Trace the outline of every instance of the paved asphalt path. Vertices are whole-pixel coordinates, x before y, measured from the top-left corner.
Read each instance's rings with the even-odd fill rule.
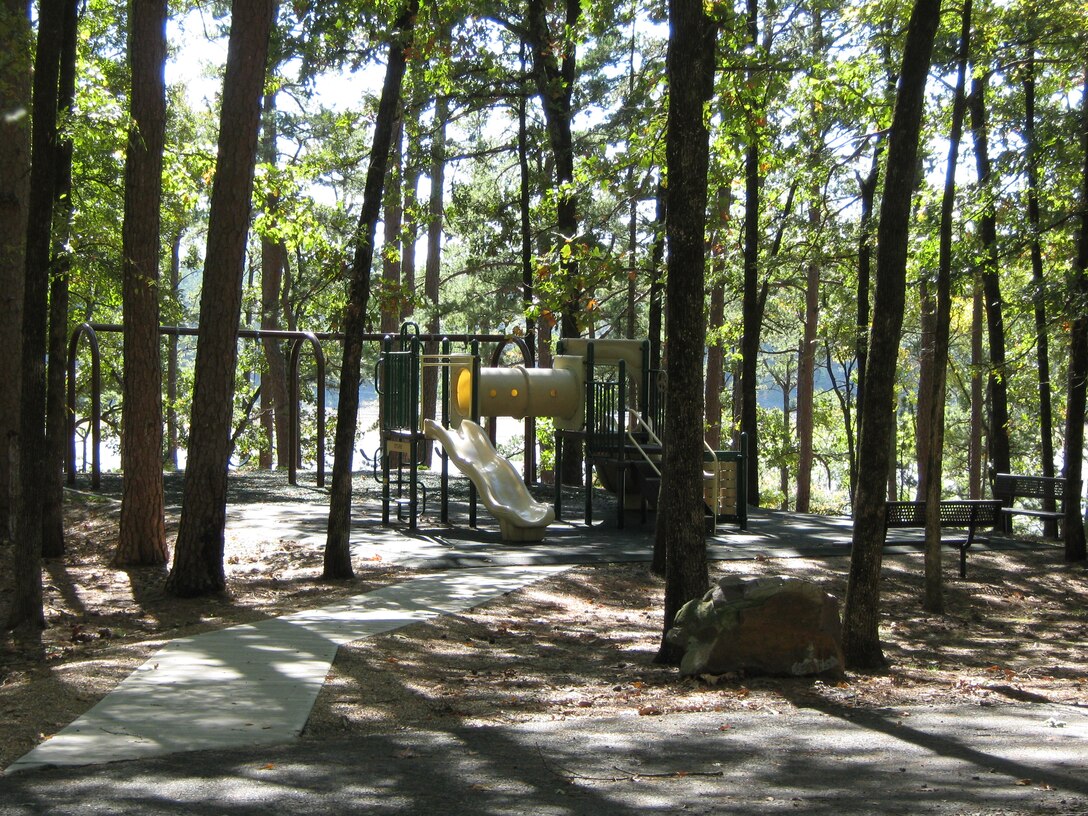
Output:
[[[546,814],[557,816],[620,814],[952,814],[997,816],[1088,813],[1088,710],[1038,705],[939,709],[923,708],[864,713],[810,709],[785,717],[770,713],[707,713],[548,722],[523,726],[399,732],[379,736],[296,742],[243,750],[195,752],[91,767],[37,770],[0,779],[0,816],[38,814],[423,814]]]

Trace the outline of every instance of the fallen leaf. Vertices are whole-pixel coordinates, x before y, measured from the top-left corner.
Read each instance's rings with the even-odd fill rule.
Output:
[[[638,709],[639,716],[654,716],[663,714],[663,710],[655,706],[645,706]]]
[[[271,770],[275,768],[275,764],[270,762],[262,766],[260,770]]]

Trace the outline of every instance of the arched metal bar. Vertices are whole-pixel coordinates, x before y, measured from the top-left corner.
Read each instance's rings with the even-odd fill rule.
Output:
[[[76,368],[78,347],[80,338],[86,336],[91,356],[91,411],[90,418],[92,438],[92,489],[98,490],[101,485],[100,443],[101,439],[101,377],[100,350],[96,331],[92,324],[85,322],[78,325],[73,331],[68,345],[67,366],[67,426],[69,442],[67,456],[67,483],[74,486],[76,479]]]
[[[293,341],[291,370],[289,388],[295,388],[290,407],[293,457],[289,461],[289,479],[295,484],[299,456],[297,371],[298,367],[298,350],[303,340],[308,340],[313,350],[318,370],[317,396],[318,444],[317,478],[319,486],[324,486],[325,424],[326,389],[325,384],[326,360],[319,343],[323,340],[343,341],[343,334],[335,332],[303,332],[287,330],[240,329],[238,333],[239,338],[256,339],[271,337]],[[91,428],[92,434],[92,488],[98,490],[101,485],[101,365],[97,335],[106,332],[123,333],[123,325],[93,322],[80,324],[73,331],[68,350],[67,391],[69,429],[68,483],[73,484],[75,477],[75,366],[79,339],[85,335],[88,339],[92,360]],[[506,343],[512,340],[518,343],[527,362],[532,354],[523,339],[495,334],[417,334],[417,341],[487,342]],[[165,336],[199,336],[196,327],[181,327],[161,326],[158,333]],[[366,341],[381,341],[385,335],[365,332],[362,339]]]
[[[535,444],[536,426],[535,417],[527,416],[524,419],[523,442],[523,456],[524,468],[523,477],[526,485],[533,485],[536,480]],[[535,366],[535,358],[531,347],[524,336],[510,336],[497,343],[491,359],[491,367],[497,367],[507,346],[512,345],[516,346],[522,354],[523,364],[527,367]],[[493,443],[496,442],[496,418],[490,418],[488,424],[488,431]]]
[[[293,485],[297,484],[297,469],[301,459],[299,373],[300,350],[304,342],[308,341],[314,356],[317,369],[317,393],[316,397],[317,429],[317,453],[316,457],[317,485],[323,487],[325,483],[325,406],[326,360],[318,338],[314,332],[302,332],[294,334],[290,352],[289,373],[289,445],[290,452],[288,472],[289,483]]]

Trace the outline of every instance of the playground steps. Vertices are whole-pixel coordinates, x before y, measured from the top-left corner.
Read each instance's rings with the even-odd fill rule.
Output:
[[[651,509],[656,509],[661,482],[661,478],[649,462],[636,460],[629,463],[629,477],[633,483],[638,493]]]

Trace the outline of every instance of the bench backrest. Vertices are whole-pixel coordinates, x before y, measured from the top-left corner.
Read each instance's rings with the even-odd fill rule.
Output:
[[[999,473],[994,476],[992,488],[994,497],[1010,502],[1017,498],[1064,499],[1066,495],[1075,495],[1079,492],[1081,483],[1078,481],[1074,484],[1062,477],[1046,477]]]
[[[956,527],[995,526],[998,522],[1002,505],[1000,500],[947,500],[940,503],[940,521],[942,527]],[[926,501],[893,501],[886,504],[885,515],[885,527],[925,527]]]

